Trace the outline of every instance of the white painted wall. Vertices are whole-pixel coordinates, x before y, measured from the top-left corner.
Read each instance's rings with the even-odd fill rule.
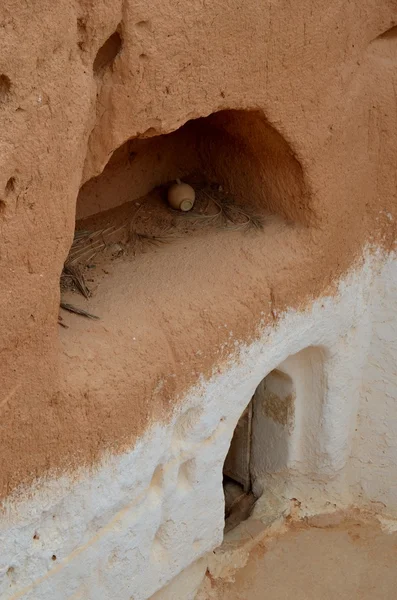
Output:
[[[397,261],[389,260],[383,269],[378,279],[372,302],[372,334],[369,353],[363,373],[363,381],[359,414],[355,431],[349,478],[354,488],[354,498],[359,503],[372,503],[374,509],[386,516],[397,518]]]
[[[282,316],[276,328],[264,328],[257,342],[240,348],[239,355],[220,373],[191,390],[169,424],[153,426],[131,451],[121,456],[107,456],[95,472],[81,471],[78,477],[38,482],[36,489],[9,499],[0,521],[0,598],[32,600],[146,600],[190,565],[222,541],[223,512],[222,467],[237,421],[261,380],[280,364],[294,381],[295,399],[294,424],[289,433],[287,464],[281,471],[267,473],[258,468],[257,477],[265,491],[256,509],[258,515],[280,514],[292,497],[298,498],[307,512],[373,500],[386,504],[388,515],[397,512],[396,467],[397,409],[395,405],[397,343],[390,336],[396,309],[397,261],[369,254],[365,261],[340,284],[338,296],[317,300],[311,308],[303,312],[291,311]]]

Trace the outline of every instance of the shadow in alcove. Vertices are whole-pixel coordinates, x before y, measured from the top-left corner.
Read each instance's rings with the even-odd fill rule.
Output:
[[[225,501],[225,534],[250,517],[256,502],[264,492],[262,480],[264,475],[282,470],[287,466],[289,458],[289,449],[295,409],[294,404],[295,399],[293,382],[290,376],[278,368],[270,372],[258,385],[254,395],[237,423],[223,467],[223,486]]]
[[[76,210],[76,232],[61,283],[61,289],[80,291],[86,298],[90,295],[88,278],[95,285],[95,268],[99,265],[105,273],[114,259],[122,259],[124,255],[134,256],[151,247],[171,243],[177,238],[207,233],[215,229],[244,232],[263,229],[266,218],[270,216],[304,226],[310,224],[312,212],[301,166],[285,139],[270,125],[259,111],[224,110],[206,117],[190,121],[170,134],[155,135],[155,131],[149,130],[141,137],[128,140],[115,151],[101,174],[85,183],[79,193]],[[188,214],[170,210],[166,201],[168,184],[182,178],[196,189],[196,204]]]
[[[158,135],[151,129],[141,136],[128,140],[114,152],[102,173],[84,184],[78,196],[76,218],[81,219],[143,197],[157,187],[177,178],[183,178],[192,173],[201,173],[205,180],[218,183],[243,206],[254,206],[279,215],[288,220],[307,224],[312,216],[306,191],[302,169],[285,139],[267,122],[259,111],[224,110],[209,116],[189,121],[177,130],[168,134]]]
[[[226,533],[239,525],[239,523],[249,518],[256,500],[252,490],[252,484],[250,468],[251,456],[252,432],[253,400],[251,400],[248,406],[243,413],[236,426],[228,453],[226,457],[223,469],[223,486],[225,501],[225,523],[224,532]]]

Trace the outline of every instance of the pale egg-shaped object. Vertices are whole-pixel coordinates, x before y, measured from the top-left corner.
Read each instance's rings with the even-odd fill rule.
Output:
[[[176,210],[180,210],[185,212],[191,210],[194,204],[195,200],[195,192],[193,188],[189,185],[185,183],[174,183],[168,190],[168,202],[171,207]]]

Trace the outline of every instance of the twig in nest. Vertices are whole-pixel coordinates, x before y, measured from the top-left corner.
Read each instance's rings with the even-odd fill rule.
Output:
[[[73,265],[67,262],[66,261],[61,277],[66,278],[70,278],[72,282],[81,294],[86,298],[90,297],[90,292],[85,282],[85,278],[78,265]]]
[[[176,237],[168,232],[168,230],[159,235],[151,235],[143,233],[138,232],[132,229],[131,225],[130,228],[128,238],[128,243],[132,249],[134,253],[139,250],[144,251],[146,247],[151,246],[157,246],[168,243],[173,239]]]
[[[206,189],[201,189],[198,193],[205,196],[208,201],[203,213],[199,213],[191,211],[186,213],[182,213],[175,211],[185,218],[197,221],[205,221],[206,223],[215,224],[223,228],[235,230],[246,230],[250,229],[263,230],[263,221],[262,217],[254,213],[248,208],[243,208],[235,203],[230,197],[225,194],[219,188],[216,190],[212,189],[210,194]],[[212,214],[207,212],[210,204],[214,205],[218,211]]]
[[[178,216],[182,216],[185,219],[190,220],[190,219],[196,222],[201,221],[212,224],[212,223],[216,224],[222,217],[222,211],[220,208],[217,212],[212,214],[210,212],[209,214],[204,211],[203,213],[174,211],[178,212]]]
[[[92,314],[85,310],[70,304],[61,301],[60,306],[65,310],[69,312],[83,316],[92,319],[97,320],[100,318],[97,316]]]
[[[144,207],[145,201],[140,204],[134,214],[130,222],[126,221],[118,225],[112,225],[93,232],[84,230],[76,231],[72,245],[67,259],[66,264],[72,266],[80,262],[89,262],[100,252],[106,248],[112,241],[116,241],[113,237],[120,233],[128,234],[129,231],[140,210]]]
[[[259,230],[263,229],[263,222],[262,217],[253,213],[247,208],[243,208],[235,203],[229,198],[225,196],[219,200],[212,197],[213,201],[220,210],[225,227],[235,230],[247,230],[252,228]]]
[[[251,213],[249,216],[249,226],[259,231],[263,230],[264,226],[264,221],[262,216],[257,214]]]
[[[119,226],[112,226],[93,232],[84,232],[84,234],[75,238],[68,256],[67,263],[72,265],[82,261],[89,262],[98,253],[105,248],[110,241],[111,236],[112,236],[126,228],[126,224]]]

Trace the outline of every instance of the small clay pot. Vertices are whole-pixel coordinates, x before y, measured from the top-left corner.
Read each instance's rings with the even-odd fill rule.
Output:
[[[191,210],[194,204],[195,200],[195,191],[189,184],[178,182],[170,186],[168,190],[168,202],[171,207],[176,210],[180,210],[185,212]]]

